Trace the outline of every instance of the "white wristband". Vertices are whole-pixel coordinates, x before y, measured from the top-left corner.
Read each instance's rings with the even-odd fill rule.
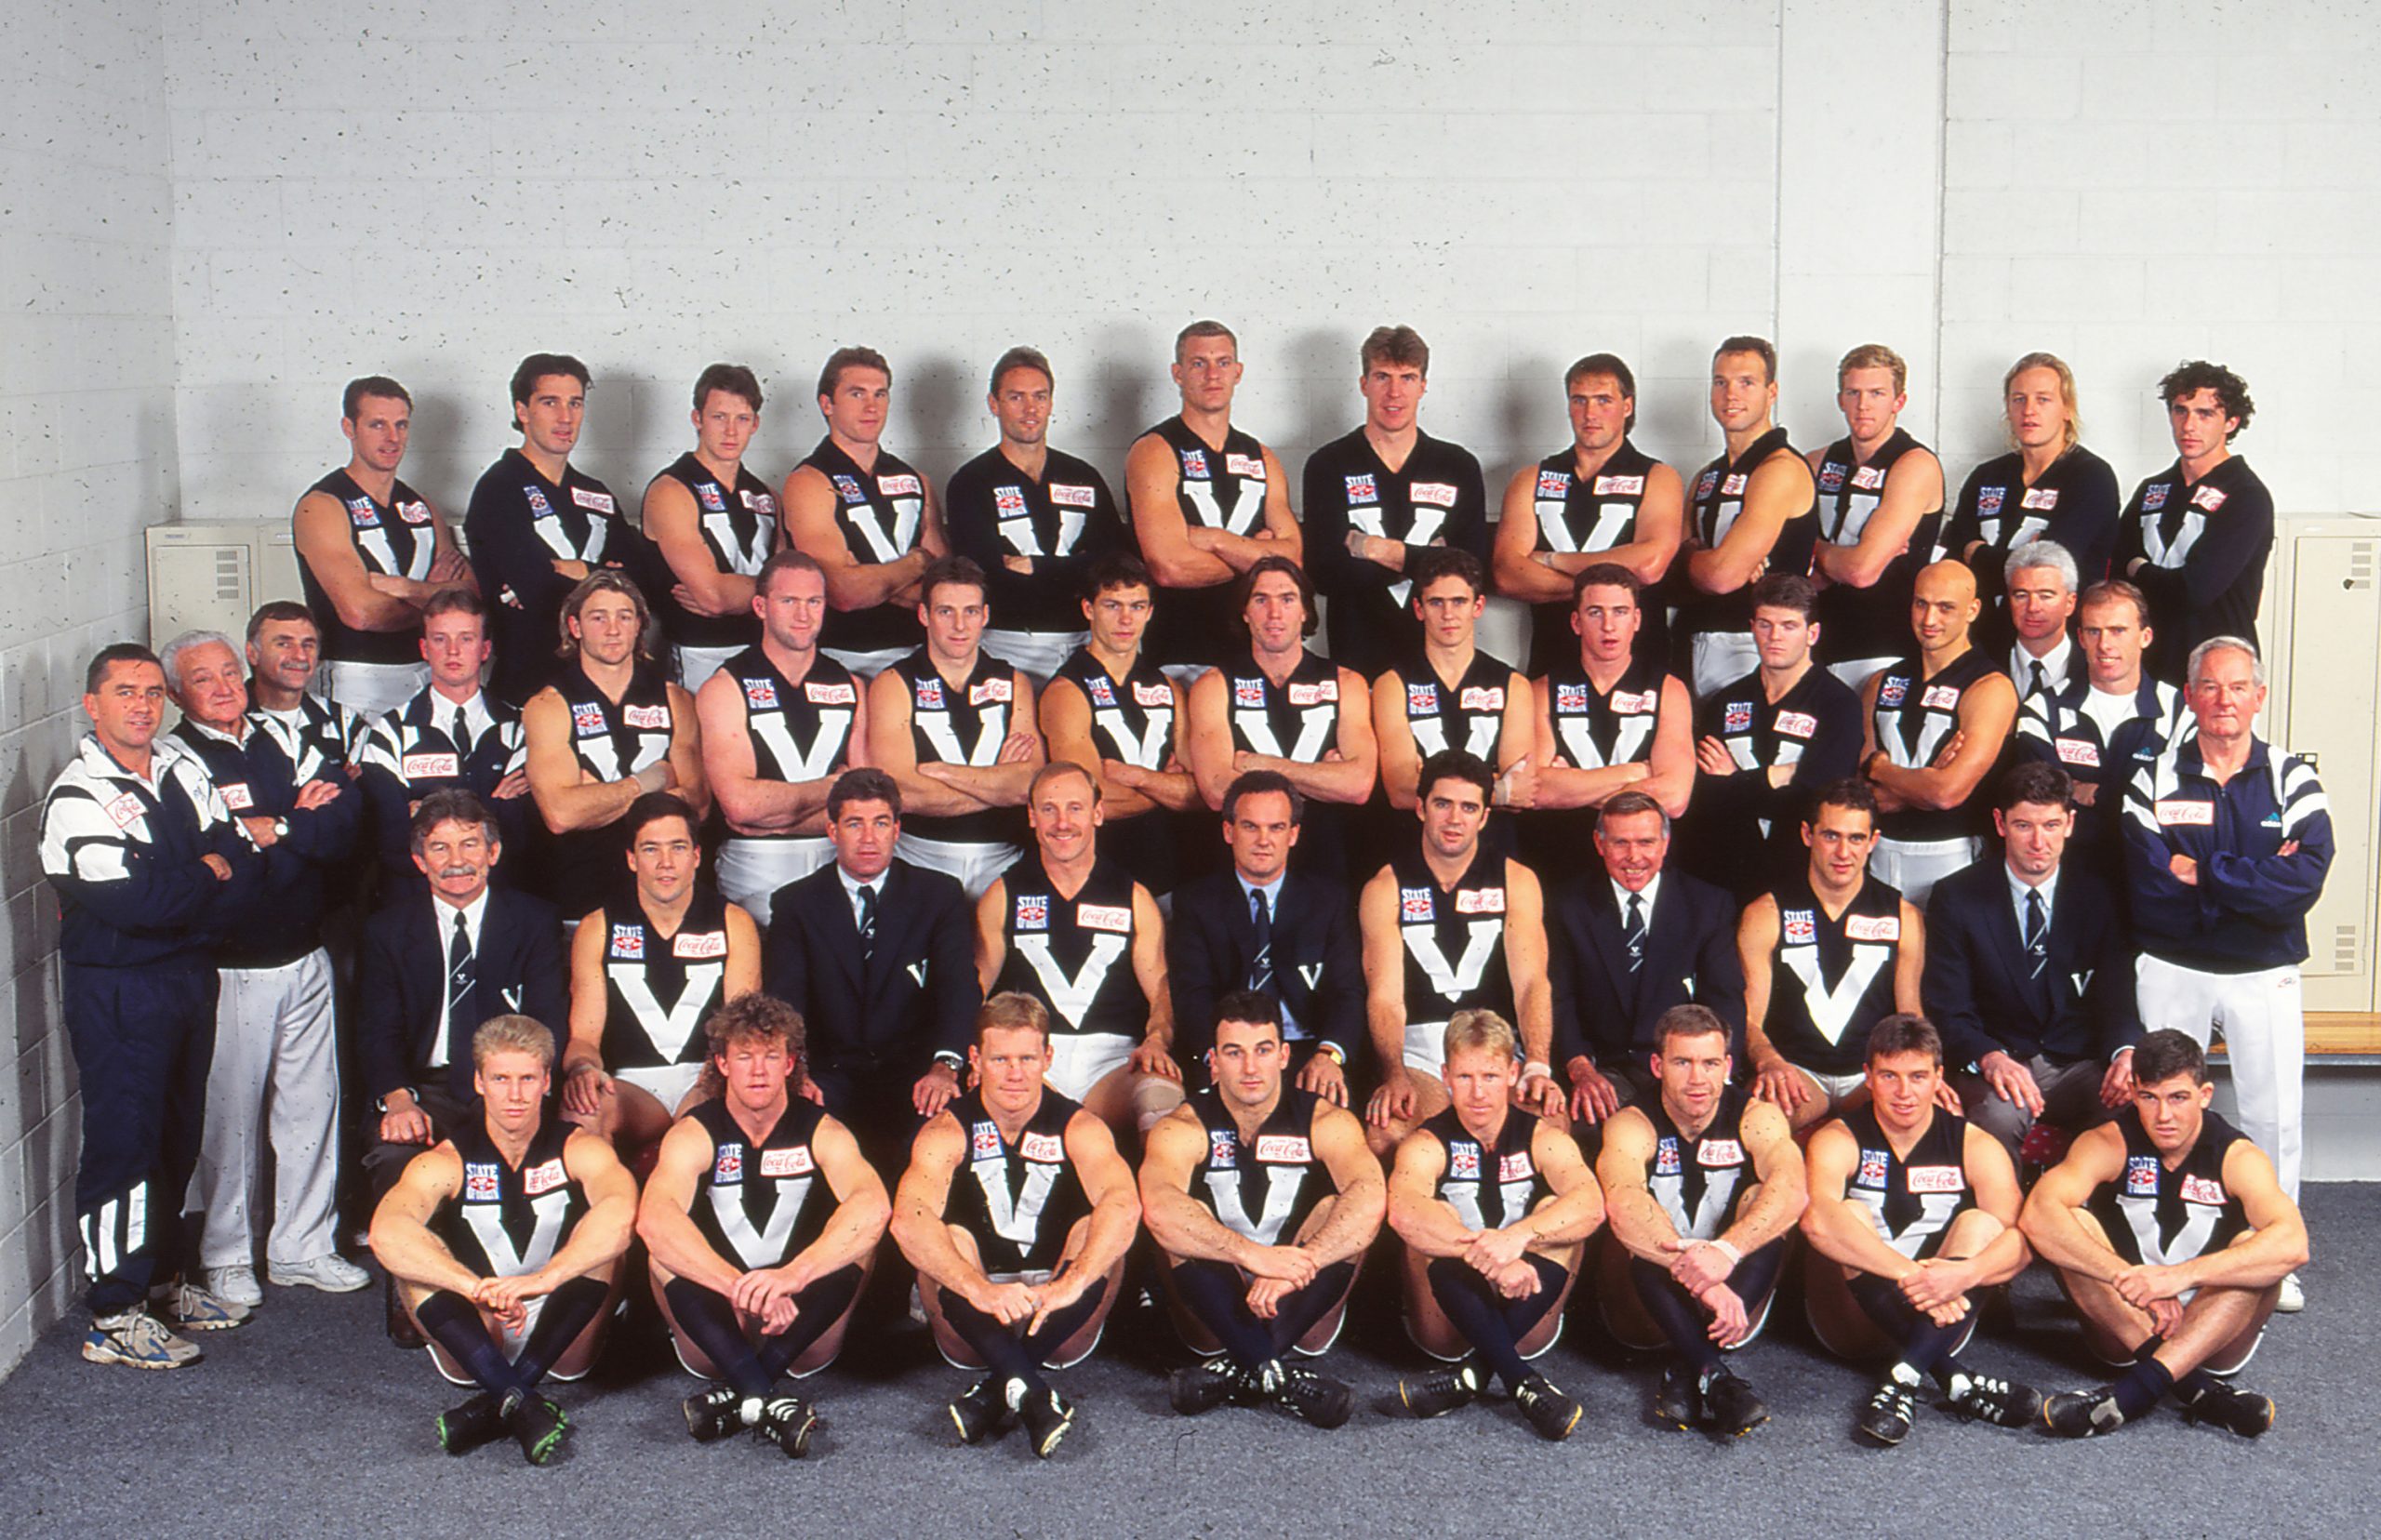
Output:
[[[1728,1260],[1732,1269],[1742,1262],[1742,1255],[1736,1247],[1723,1240],[1714,1239],[1706,1243],[1722,1253]]]
[[[1552,1079],[1552,1068],[1544,1062],[1532,1060],[1525,1063],[1522,1077],[1524,1082],[1531,1079],[1541,1077]]]

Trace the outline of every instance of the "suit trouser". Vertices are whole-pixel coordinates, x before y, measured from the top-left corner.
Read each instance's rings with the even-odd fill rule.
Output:
[[[109,1316],[144,1303],[151,1284],[161,1271],[170,1276],[191,1263],[180,1208],[199,1152],[214,1028],[219,975],[209,960],[193,958],[140,968],[102,968],[66,963],[62,970],[62,1004],[80,1083],[82,1145],[75,1183],[75,1208],[86,1253],[89,1307],[95,1315]]]
[[[2223,1029],[2242,1132],[2272,1158],[2282,1190],[2296,1201],[2302,1161],[2305,1029],[2298,964],[2232,974],[2198,971],[2145,952],[2136,966],[2137,1002],[2145,1029],[2177,1029],[2206,1047],[2215,1028]]]
[[[2098,1098],[2108,1067],[2098,1060],[2085,1059],[2058,1064],[2038,1054],[2016,1061],[2030,1072],[2044,1104],[2040,1119],[2027,1113],[2023,1107],[2000,1095],[1984,1077],[1957,1070],[1950,1076],[1970,1121],[2002,1143],[2015,1161],[2026,1137],[2038,1121],[2073,1132],[2081,1132],[2108,1120],[2111,1115]]]
[[[270,1264],[299,1264],[335,1252],[339,1160],[338,1124],[340,1092],[331,962],[320,946],[295,962],[276,967],[222,968],[204,1131],[187,1208],[203,1214],[198,1262],[208,1268],[253,1266],[255,1241],[252,1205],[260,1184],[265,1140],[273,1154],[274,1211],[266,1251]]]
[[[914,1089],[918,1076],[889,1064],[855,1061],[831,1067],[812,1067],[808,1072],[825,1098],[825,1109],[851,1131],[864,1157],[879,1172],[890,1191],[907,1168],[914,1137],[924,1121],[915,1110]]]
[[[361,1161],[374,1208],[396,1184],[409,1162],[442,1140],[447,1139],[480,1112],[477,1097],[458,1094],[450,1088],[446,1069],[425,1070],[416,1090],[419,1106],[431,1123],[431,1142],[424,1144],[400,1144],[379,1139],[376,1121],[373,1136]]]

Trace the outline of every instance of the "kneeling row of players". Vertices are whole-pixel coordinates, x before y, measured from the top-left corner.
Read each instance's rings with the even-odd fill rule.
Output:
[[[2003,1147],[1951,1110],[1935,1029],[1913,1015],[1881,1021],[1868,1048],[1869,1101],[1796,1145],[1783,1113],[1733,1087],[1725,1027],[1696,1005],[1668,1013],[1652,1064],[1659,1099],[1610,1119],[1592,1171],[1571,1135],[1519,1107],[1514,1029],[1494,1012],[1464,1012],[1445,1029],[1447,1107],[1400,1143],[1386,1179],[1354,1115],[1287,1082],[1278,1009],[1254,991],[1223,1001],[1210,1061],[1215,1084],[1151,1127],[1137,1180],[1103,1122],[1044,1085],[1051,1054],[1044,1009],[1026,995],[996,994],[978,1014],[968,1089],[924,1126],[891,1197],[846,1128],[799,1095],[803,1022],[784,1002],[756,992],[722,1006],[707,1026],[715,1089],[671,1127],[643,1193],[605,1140],[546,1116],[553,1038],[529,1017],[499,1016],[477,1030],[472,1054],[484,1116],[412,1162],[375,1215],[371,1239],[446,1377],[477,1392],[436,1421],[441,1446],[458,1454],[509,1436],[539,1465],[566,1440],[568,1417],[539,1387],[592,1366],[633,1235],[646,1243],[653,1291],[685,1367],[711,1383],[683,1405],[688,1431],[708,1442],[748,1428],[793,1457],[808,1451],[819,1416],[790,1382],[834,1359],[888,1226],[944,1357],[981,1376],[949,1405],[960,1439],[973,1444],[1019,1422],[1040,1457],[1054,1453],[1077,1414],[1048,1378],[1094,1349],[1143,1223],[1164,1256],[1164,1294],[1195,1362],[1171,1376],[1177,1412],[1268,1403],[1323,1428],[1350,1419],[1352,1389],[1308,1366],[1337,1339],[1361,1258],[1386,1221],[1401,1239],[1405,1326],[1417,1347],[1449,1367],[1398,1386],[1414,1415],[1447,1414],[1502,1385],[1528,1426],[1550,1440],[1568,1437],[1583,1412],[1531,1362],[1551,1346],[1597,1228],[1610,1225],[1595,1292],[1603,1321],[1624,1345],[1669,1354],[1653,1403],[1657,1423],[1740,1437],[1770,1414],[1727,1359],[1762,1331],[1796,1228],[1808,1239],[1810,1321],[1829,1349],[1890,1364],[1854,1426],[1869,1442],[1901,1443],[1929,1379],[1962,1417],[2087,1438],[2140,1417],[2170,1393],[2190,1417],[2253,1437],[2271,1426],[2273,1404],[2228,1382],[2255,1348],[2282,1278],[2307,1258],[2306,1228],[2264,1153],[2215,1114],[2201,1051],[2182,1033],[2152,1032],[2137,1049],[2134,1105],[2083,1136],[2026,1198]],[[2056,1267],[2093,1351],[2122,1371],[2108,1387],[2049,1396],[1985,1372],[1968,1355],[1982,1292],[2013,1280],[2037,1253]]]

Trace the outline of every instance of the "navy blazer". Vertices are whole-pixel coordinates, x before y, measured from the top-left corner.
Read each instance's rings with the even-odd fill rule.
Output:
[[[1366,1034],[1365,989],[1353,897],[1346,886],[1291,866],[1273,906],[1274,994],[1309,1039],[1333,1042],[1353,1066]],[[1245,986],[1256,949],[1251,907],[1235,871],[1228,868],[1177,889],[1168,928],[1168,969],[1176,1028],[1175,1058],[1187,1069],[1200,1065],[1211,1044],[1217,1000]]]
[[[1922,999],[1926,1015],[1943,1036],[1946,1064],[1956,1069],[1969,1069],[1987,1054],[1999,1050],[2022,1062],[2039,1054],[2056,1061],[2107,1060],[2143,1036],[2135,990],[2133,958],[2119,896],[2108,880],[2082,861],[2064,861],[2053,883],[2047,965],[2038,980],[2028,965],[2004,859],[1994,853],[1937,883],[1927,903]]]
[[[424,889],[408,894],[375,914],[366,927],[359,971],[357,1040],[368,1094],[378,1098],[400,1088],[416,1089],[437,1073],[428,1064],[444,1005],[453,912]],[[476,998],[486,1016],[519,1013],[543,1023],[555,1036],[557,1055],[568,1033],[568,976],[558,918],[552,907],[513,888],[490,887],[475,951]],[[481,1022],[452,1024],[447,1047],[449,1086],[461,1098],[473,1096],[471,1038]]]
[[[1620,909],[1608,873],[1598,860],[1591,870],[1559,885],[1547,909],[1556,1067],[1583,1055],[1602,1068],[1623,1061],[1641,1065],[1656,1049],[1655,1025],[1668,1009],[1691,1002],[1709,1008],[1728,1026],[1731,1053],[1744,1064],[1746,1019],[1745,981],[1736,942],[1738,907],[1724,890],[1666,865],[1652,912],[1647,917],[1646,960],[1634,978],[1629,972]]]
[[[776,891],[763,952],[764,988],[798,1009],[805,1018],[807,1063],[818,1069],[866,1071],[883,1068],[913,1079],[924,1073],[938,1051],[964,1055],[973,1041],[976,1013],[982,1000],[975,966],[972,908],[957,880],[896,858],[880,880],[876,945],[865,965],[852,906],[833,862]]]

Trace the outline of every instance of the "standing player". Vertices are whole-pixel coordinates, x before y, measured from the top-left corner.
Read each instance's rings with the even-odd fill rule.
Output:
[[[604,902],[625,884],[620,860],[629,844],[623,816],[643,794],[673,790],[700,816],[710,802],[701,769],[699,732],[692,697],[666,679],[653,661],[657,639],[644,595],[628,578],[607,569],[592,574],[576,586],[562,606],[562,670],[522,710],[530,790],[553,842],[546,891],[568,922]]]
[[[896,1196],[892,1236],[920,1276],[921,1301],[939,1350],[954,1366],[990,1371],[949,1406],[961,1440],[973,1444],[995,1434],[1008,1414],[1023,1421],[1038,1457],[1052,1455],[1074,1419],[1074,1408],[1043,1378],[1043,1370],[1071,1367],[1093,1351],[1112,1306],[1141,1214],[1133,1175],[1104,1122],[1043,1083],[1050,1063],[1048,1018],[1038,1001],[1005,993],[985,1002],[969,1053],[975,1088],[957,1096],[922,1130]]]
[[[1419,840],[1381,868],[1359,894],[1358,912],[1367,990],[1367,1021],[1383,1078],[1367,1109],[1369,1134],[1376,1153],[1388,1153],[1407,1133],[1443,1109],[1441,1045],[1450,1018],[1479,1009],[1521,1024],[1519,1041],[1528,1054],[1518,1083],[1524,1107],[1560,1119],[1565,1098],[1551,1071],[1552,1015],[1542,891],[1536,875],[1520,861],[1484,848],[1482,839],[1494,777],[1482,762],[1462,750],[1450,750],[1425,763],[1419,777]]]
[[[642,524],[673,581],[656,600],[675,653],[678,680],[697,691],[728,657],[759,641],[762,627],[754,613],[758,573],[780,542],[778,500],[768,485],[742,465],[743,455],[759,426],[763,392],[754,373],[743,365],[721,363],[707,366],[695,383],[692,419],[698,445],[654,477],[644,496]]]
[[[361,787],[373,810],[384,888],[418,883],[409,840],[411,816],[424,799],[439,790],[470,790],[487,803],[498,820],[502,843],[519,852],[529,849],[529,821],[535,812],[527,780],[525,736],[519,711],[482,687],[482,672],[492,655],[486,604],[475,592],[458,589],[434,595],[423,607],[420,650],[429,666],[429,682],[419,693],[373,723],[359,756]]]
[[[2021,710],[2038,699],[2066,689],[2076,670],[2076,656],[2068,627],[2078,608],[2079,577],[2072,553],[2049,539],[2036,539],[2012,552],[2004,569],[2008,625],[2015,635],[2007,656],[2007,670],[2019,695]]]
[[[1306,800],[1299,860],[1312,872],[1333,882],[1346,879],[1351,861],[1349,836],[1352,807],[1369,800],[1378,758],[1364,676],[1309,650],[1303,642],[1317,627],[1313,588],[1295,563],[1282,556],[1265,556],[1247,572],[1237,590],[1242,630],[1249,649],[1199,677],[1190,689],[1190,768],[1208,807],[1219,810],[1232,782],[1252,770],[1268,770],[1284,776]]]
[[[2129,1366],[2112,1386],[2048,1398],[2042,1415],[2052,1432],[2082,1439],[2141,1418],[2171,1391],[2191,1419],[2254,1439],[2273,1425],[2274,1402],[2228,1383],[2255,1351],[2284,1280],[2309,1257],[2306,1224],[2262,1149],[2208,1108],[2213,1095],[2201,1045],[2184,1033],[2163,1029],[2148,1034],[2135,1053],[2134,1101],[2119,1120],[2079,1136],[2063,1162],[2041,1177],[2022,1213],[2025,1236],[2057,1270],[2061,1287],[2082,1318],[2086,1344],[2104,1362]]]
[[[437,1440],[449,1455],[461,1455],[510,1432],[531,1465],[546,1465],[562,1446],[570,1424],[562,1408],[538,1392],[543,1378],[583,1378],[599,1351],[616,1290],[616,1268],[633,1234],[637,1185],[603,1140],[543,1114],[552,1081],[552,1036],[546,1027],[525,1016],[499,1015],[472,1035],[473,1071],[483,1114],[410,1162],[374,1214],[370,1250],[398,1283],[406,1307],[433,1347],[433,1363],[457,1385],[477,1385],[478,1394],[436,1419]]]
[[[2159,386],[2178,455],[2176,464],[2140,484],[2121,517],[2111,574],[2133,581],[2147,595],[2157,636],[2148,660],[2152,675],[2178,685],[2187,684],[2186,660],[2201,643],[2218,636],[2255,637],[2265,572],[2274,538],[2274,502],[2263,481],[2228,446],[2254,415],[2254,404],[2241,377],[2220,365],[2192,360],[2167,374]]]
[[[1526,784],[1534,811],[1524,825],[1520,846],[1532,863],[1549,874],[1570,870],[1593,831],[1596,809],[1619,791],[1632,789],[1654,798],[1669,817],[1685,812],[1696,772],[1690,698],[1683,684],[1634,646],[1644,611],[1636,578],[1625,567],[1599,562],[1575,576],[1572,624],[1577,642],[1570,657],[1533,683],[1537,742]]]
[[[1683,825],[1690,870],[1748,901],[1807,859],[1799,837],[1808,799],[1815,790],[1856,772],[1862,737],[1860,697],[1831,672],[1814,665],[1816,595],[1805,578],[1773,573],[1754,587],[1752,633],[1760,667],[1706,697],[1696,706],[1695,735],[1697,780]]]
[[[2092,584],[2106,576],[2116,539],[2120,491],[2114,471],[2101,457],[2081,445],[2076,387],[2072,370],[2054,353],[2031,352],[2015,361],[2004,376],[2004,411],[2010,451],[1978,465],[1968,476],[1944,531],[1945,554],[1970,566],[1987,604],[1986,644],[1998,648],[2010,639],[2002,591],[2006,559],[2015,549],[2042,538],[2056,542],[2074,556],[2081,583]]]
[[[2079,606],[2078,638],[2083,670],[2066,688],[2047,697],[2029,697],[2021,711],[2016,746],[2020,759],[2055,763],[2069,776],[2077,806],[2075,853],[2108,879],[2122,885],[2122,797],[2137,764],[2152,758],[2177,733],[2197,730],[2177,688],[2149,676],[2142,664],[2152,636],[2145,597],[2130,582],[2111,578],[2087,589]]]
[[[1845,779],[1820,791],[1801,830],[1809,852],[1804,870],[1749,904],[1739,923],[1738,948],[1747,983],[1748,1040],[1757,1095],[1784,1110],[1798,1132],[1865,1096],[1864,1050],[1873,1024],[1895,1012],[1919,1011],[1924,934],[1918,911],[1895,888],[1868,872],[1876,835],[1875,795],[1866,782]]]
[[[1492,553],[1496,591],[1532,606],[1533,627],[1527,667],[1535,675],[1557,666],[1573,649],[1567,601],[1574,597],[1572,580],[1590,564],[1610,563],[1627,567],[1647,592],[1660,589],[1683,538],[1683,486],[1675,470],[1645,454],[1628,438],[1636,418],[1636,382],[1627,364],[1610,352],[1579,358],[1566,373],[1564,388],[1574,438],[1572,445],[1514,473],[1505,492]],[[1669,657],[1667,613],[1649,614],[1637,642],[1644,656],[1658,662]]]
[[[1754,1341],[1766,1322],[1793,1229],[1808,1201],[1802,1158],[1778,1109],[1731,1084],[1730,1030],[1718,1015],[1701,1005],[1684,1004],[1663,1013],[1649,1067],[1660,1094],[1621,1109],[1608,1122],[1595,1167],[1608,1204],[1610,1227],[1598,1294],[1601,1316],[1616,1339],[1636,1349],[1669,1349],[1655,1403],[1656,1421],[1684,1430],[1701,1427],[1736,1438],[1768,1419],[1769,1410],[1722,1357]]]
[[[1698,697],[1749,671],[1758,659],[1749,634],[1751,585],[1767,573],[1804,576],[1818,529],[1816,480],[1783,429],[1772,424],[1777,393],[1775,348],[1764,339],[1741,336],[1724,339],[1712,359],[1710,410],[1724,434],[1724,450],[1698,472],[1692,485],[1681,565],[1675,565],[1670,586],[1677,610],[1675,653]]]
[[[658,1144],[693,1095],[706,1061],[701,1025],[717,1007],[761,987],[760,936],[749,915],[696,879],[700,859],[696,816],[684,802],[666,791],[640,797],[620,821],[628,839],[627,865],[634,879],[633,902],[610,901],[588,915],[572,937],[570,1038],[562,1056],[561,1110],[568,1121],[589,1127],[629,1151]]]
[[[989,577],[988,601],[1004,624],[988,632],[987,641],[999,655],[1019,665],[1037,682],[1045,683],[1084,639],[1078,607],[1091,564],[1122,546],[1125,538],[1119,508],[1103,477],[1091,464],[1047,445],[1054,379],[1047,358],[1036,349],[1011,348],[994,365],[987,404],[1000,428],[1000,443],[953,471],[945,488],[945,515],[953,551],[977,563]]]
[[[1361,347],[1360,386],[1367,407],[1363,426],[1310,454],[1303,471],[1303,506],[1314,541],[1308,560],[1318,588],[1329,598],[1328,644],[1333,658],[1371,678],[1414,649],[1419,639],[1409,617],[1413,564],[1424,549],[1438,545],[1467,551],[1483,564],[1489,554],[1483,473],[1477,458],[1461,446],[1422,433],[1417,412],[1427,386],[1429,346],[1411,326],[1376,327]]]
[[[1911,592],[1918,571],[1935,559],[1945,489],[1939,458],[1896,422],[1907,403],[1905,361],[1881,343],[1853,349],[1840,363],[1838,403],[1850,431],[1846,437],[1806,457],[1817,480],[1820,538],[1812,551],[1811,575],[1817,591],[1818,657],[1845,684],[1857,689],[1870,674],[1893,662],[1903,652]]]
[[[1550,1440],[1565,1440],[1580,1421],[1581,1406],[1527,1363],[1553,1346],[1588,1240],[1605,1217],[1602,1194],[1575,1141],[1559,1127],[1533,1114],[1514,1088],[1519,1045],[1510,1023],[1491,1010],[1461,1012],[1445,1027],[1440,1061],[1447,1106],[1412,1131],[1398,1147],[1390,1187],[1389,1222],[1403,1241],[1407,1334],[1427,1354],[1456,1365],[1450,1372],[1400,1383],[1400,1400],[1416,1416],[1441,1416],[1478,1399],[1492,1376],[1501,1381],[1534,1430]]]
[[[826,835],[828,792],[844,769],[868,764],[867,706],[863,683],[818,646],[827,610],[825,574],[814,559],[789,548],[774,553],[760,568],[752,605],[762,625],[758,644],[730,657],[696,694],[705,780],[717,798],[730,833],[720,853],[718,879],[722,891],[765,927],[775,890],[822,867],[832,857]]]
[[[1960,1356],[1975,1329],[1974,1292],[2014,1279],[2030,1258],[2017,1222],[2022,1195],[2010,1157],[1994,1137],[1938,1106],[1943,1087],[1941,1039],[1923,1017],[1896,1014],[1876,1024],[1866,1042],[1869,1100],[1814,1134],[1808,1150],[1810,1201],[1801,1226],[1811,1245],[1808,1304],[1814,1334],[1833,1352],[1850,1358],[1893,1357],[1888,1373],[1856,1420],[1856,1432],[1881,1445],[1898,1445],[1911,1431],[1915,1395],[1932,1375],[1955,1413],[2011,1428],[2029,1425],[2042,1414],[2042,1397],[2032,1388],[1979,1374]]]
[[[830,656],[858,674],[872,678],[915,648],[921,639],[916,608],[926,600],[919,583],[930,564],[950,553],[939,507],[924,475],[880,445],[889,411],[892,374],[885,356],[871,348],[844,346],[831,354],[818,378],[818,400],[828,431],[785,482],[782,502],[788,540],[824,569],[831,610],[822,641]]]
[[[426,603],[442,592],[472,587],[471,572],[436,508],[396,477],[409,441],[411,397],[394,379],[375,375],[350,381],[342,396],[341,431],[352,445],[350,462],[322,478],[301,497],[293,513],[293,535],[304,598],[323,633],[328,697],[368,716],[393,710],[422,685],[424,670],[416,650]]]
[[[1077,763],[1098,779],[1109,830],[1109,854],[1154,895],[1164,896],[1175,889],[1177,816],[1201,806],[1197,783],[1185,766],[1188,714],[1180,709],[1185,691],[1150,659],[1144,644],[1152,618],[1153,586],[1147,568],[1131,555],[1114,554],[1094,561],[1084,579],[1080,611],[1088,623],[1088,640],[1066,659],[1041,692],[1040,725],[1052,761]]]
[[[1169,1397],[1177,1413],[1194,1415],[1230,1400],[1272,1402],[1321,1427],[1340,1427],[1354,1408],[1348,1386],[1284,1361],[1291,1351],[1317,1358],[1337,1338],[1361,1258],[1383,1224],[1387,1192],[1356,1116],[1284,1081],[1289,1058],[1277,1005],[1265,994],[1241,989],[1219,1000],[1208,1060],[1214,1083],[1151,1128],[1138,1182],[1150,1234],[1169,1263],[1164,1275],[1177,1328],[1203,1361],[1172,1374]]]
[[[1477,649],[1475,632],[1486,598],[1482,564],[1466,551],[1435,549],[1418,552],[1412,568],[1412,609],[1421,623],[1421,646],[1380,673],[1372,685],[1372,710],[1385,799],[1397,815],[1412,811],[1418,800],[1417,774],[1424,760],[1453,749],[1468,752],[1497,769],[1496,804],[1529,806],[1535,795],[1535,778],[1528,764],[1536,748],[1531,685],[1508,664]],[[1387,824],[1403,834],[1403,818],[1392,815]],[[1510,849],[1510,837],[1496,842]]]
[[[1295,565],[1305,561],[1301,531],[1290,505],[1286,473],[1272,450],[1231,423],[1231,405],[1244,371],[1233,333],[1217,321],[1203,320],[1185,327],[1177,339],[1171,374],[1180,394],[1180,413],[1151,429],[1131,445],[1126,465],[1130,521],[1140,552],[1164,596],[1164,617],[1151,643],[1153,660],[1176,673],[1179,684],[1229,656],[1237,617],[1238,580],[1264,556],[1282,556]]]
[[[1971,644],[1971,628],[1980,608],[1970,571],[1947,560],[1928,566],[1919,576],[1909,615],[1919,653],[1876,673],[1861,689],[1864,730],[1861,773],[1876,787],[1881,835],[1871,859],[1878,876],[1921,905],[1935,881],[1975,861],[1989,807],[1985,781],[2002,760],[2015,726],[2017,704],[2014,686],[1984,652]]]
[[[706,1025],[708,1055],[722,1082],[721,1095],[701,1102],[670,1129],[640,1201],[637,1231],[650,1252],[651,1284],[684,1367],[712,1383],[683,1403],[687,1430],[698,1441],[713,1441],[747,1426],[793,1458],[804,1454],[819,1420],[807,1400],[778,1389],[782,1375],[813,1374],[835,1359],[891,1210],[885,1188],[845,1125],[788,1088],[802,1082],[803,1021],[791,1005],[756,992],[720,1007]]]
[[[570,355],[535,352],[523,360],[511,380],[514,422],[524,440],[484,471],[472,492],[464,525],[478,589],[492,607],[496,657],[489,687],[513,706],[523,706],[557,674],[553,647],[565,601],[579,584],[598,570],[610,569],[648,591],[665,575],[642,534],[621,515],[610,489],[568,463],[582,429],[590,375],[585,365]]]
[[[986,993],[1020,993],[1042,1003],[1051,1025],[1049,1082],[1055,1091],[1087,1109],[1120,1135],[1146,1129],[1182,1101],[1181,1070],[1171,1055],[1173,1026],[1165,967],[1164,925],[1153,896],[1117,864],[1099,858],[1097,835],[1101,820],[1098,785],[1082,766],[1064,763],[1044,766],[1033,777],[1026,803],[1036,847],[992,882],[976,907],[978,981]]]
[[[958,879],[973,899],[1018,856],[1019,809],[1046,754],[1036,726],[1034,686],[1023,672],[980,647],[989,617],[985,574],[964,556],[938,561],[919,581],[918,620],[925,628],[926,643],[874,676],[869,694],[869,760],[892,777],[903,796],[904,858]]]

